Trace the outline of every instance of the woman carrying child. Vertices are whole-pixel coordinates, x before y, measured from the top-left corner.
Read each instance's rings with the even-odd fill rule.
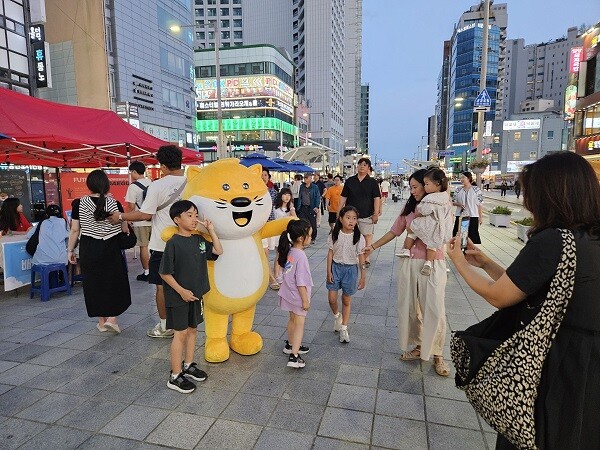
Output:
[[[452,238],[452,231],[453,221],[451,201],[447,191],[448,187],[448,180],[443,170],[436,168],[427,170],[423,178],[426,195],[417,206],[415,218],[407,229],[407,236],[399,256],[409,258],[411,254],[410,250],[418,237],[427,246],[426,260],[421,270],[421,275],[430,276],[437,250],[442,248],[444,244]]]
[[[308,259],[303,249],[310,245],[312,229],[310,223],[304,219],[288,222],[286,231],[282,233],[279,241],[277,262],[282,273],[281,278],[281,286],[279,292],[279,305],[282,310],[289,312],[289,319],[287,328],[288,336],[283,352],[289,355],[287,366],[294,368],[302,368],[306,364],[300,355],[308,352],[309,348],[301,345],[304,331],[305,318],[310,306],[311,291],[313,284]]]
[[[352,206],[345,206],[340,211],[333,229],[328,238],[327,273],[327,284],[329,305],[334,316],[334,332],[339,332],[339,342],[344,343],[349,343],[349,336],[347,326],[349,322],[352,296],[359,290],[365,288],[365,265],[364,256],[365,240],[358,227],[358,211]],[[338,292],[341,288],[342,292],[342,310],[341,315],[338,309]]]

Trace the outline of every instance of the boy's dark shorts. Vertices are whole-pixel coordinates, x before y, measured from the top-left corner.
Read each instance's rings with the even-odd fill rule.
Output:
[[[198,325],[203,322],[202,309],[201,304],[202,300],[190,302],[183,305],[174,307],[166,307],[166,329],[173,329],[177,331],[184,331],[189,328],[197,328]]]
[[[162,258],[163,252],[152,250],[150,251],[149,268],[148,283],[156,285],[162,285],[163,281],[159,274],[159,270]]]
[[[328,215],[328,223],[331,224],[335,224],[337,220],[337,212],[329,212]]]

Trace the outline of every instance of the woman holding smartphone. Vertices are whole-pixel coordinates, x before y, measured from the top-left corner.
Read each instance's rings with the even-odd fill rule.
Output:
[[[442,250],[437,248],[430,274],[425,276],[420,272],[427,258],[427,247],[418,237],[410,250],[410,257],[398,259],[398,289],[397,293],[399,344],[402,353],[399,358],[404,361],[419,360],[428,361],[433,355],[435,372],[440,376],[447,377],[450,373],[449,367],[442,357],[446,333],[445,302],[445,288],[447,280],[446,264]],[[390,242],[403,233],[408,228],[415,217],[417,204],[426,196],[424,177],[426,170],[420,168],[409,177],[410,195],[401,213],[387,233],[364,250],[367,255],[376,249]]]
[[[483,222],[482,209],[483,197],[482,192],[474,183],[472,173],[467,171],[461,173],[460,179],[462,186],[456,189],[454,196],[453,205],[457,207],[455,213],[456,218],[453,233],[453,237],[457,234],[460,223],[461,216],[470,218],[468,233],[468,238],[475,244],[481,244],[478,228]]]

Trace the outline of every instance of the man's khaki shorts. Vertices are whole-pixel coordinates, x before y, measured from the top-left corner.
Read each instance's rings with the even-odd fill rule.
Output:
[[[370,217],[368,218],[359,218],[358,223],[359,229],[361,233],[363,236],[368,235],[373,235],[374,231],[374,225]]]
[[[137,239],[137,246],[144,247],[148,247],[151,234],[151,226],[141,226],[139,227],[133,227],[135,235]]]

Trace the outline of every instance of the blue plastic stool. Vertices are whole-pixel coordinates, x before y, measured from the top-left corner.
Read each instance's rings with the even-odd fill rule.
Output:
[[[37,265],[38,264],[32,266],[31,273],[31,281],[30,298],[33,298],[35,293],[40,293],[42,302],[48,301],[53,293],[66,291],[71,296],[71,287],[69,280],[67,268],[66,264],[59,264]],[[55,272],[62,272],[63,278],[63,284],[56,287],[51,287],[50,278],[50,274]],[[40,282],[39,286],[36,286],[36,273],[40,273]]]

